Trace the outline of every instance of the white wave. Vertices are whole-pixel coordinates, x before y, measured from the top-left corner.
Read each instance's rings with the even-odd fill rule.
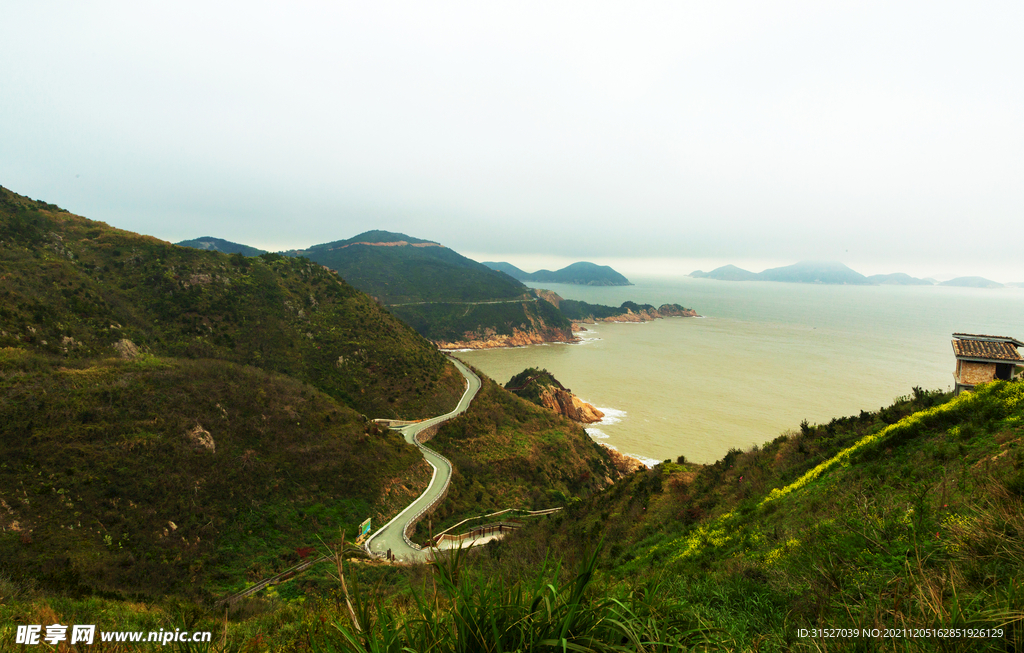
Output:
[[[662,461],[627,452],[624,454],[641,461],[647,468],[651,468],[658,464],[660,464]]]
[[[606,439],[610,437],[598,428],[589,427],[585,429],[586,433],[593,439],[597,440],[600,439]]]
[[[620,423],[627,414],[626,411],[612,408],[601,407],[597,407],[597,409],[604,413],[604,418],[596,424],[609,425]]]
[[[633,458],[639,461],[649,468],[661,463],[662,461],[630,453],[624,453],[623,455]],[[618,447],[611,444],[601,443],[605,447],[619,451]],[[592,429],[587,429],[588,433]]]
[[[441,352],[452,353],[457,353],[475,351],[474,349],[464,348],[462,349],[440,349]]]

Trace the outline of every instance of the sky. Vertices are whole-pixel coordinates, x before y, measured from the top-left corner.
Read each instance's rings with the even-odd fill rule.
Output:
[[[1024,197],[1024,3],[1014,2],[611,2],[197,2],[35,1],[7,3],[0,49],[0,185],[111,225],[173,241],[209,235],[272,250],[300,248],[380,228],[440,242],[479,260],[507,260],[529,271],[585,259],[624,270],[680,274],[732,262],[756,271],[805,259],[839,260],[866,274],[902,271],[921,276],[981,275],[1000,281],[1024,281],[1020,238]]]

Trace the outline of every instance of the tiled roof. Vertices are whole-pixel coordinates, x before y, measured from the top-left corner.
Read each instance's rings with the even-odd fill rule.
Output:
[[[1024,347],[1024,343],[1012,337],[1006,336],[1000,336],[980,334],[958,333],[953,333],[953,337],[959,339],[985,340],[1007,342],[1011,343],[1018,347]]]
[[[952,343],[955,354],[958,358],[970,358],[1000,361],[1011,361],[1015,362],[1024,361],[1013,344],[1006,342],[997,342],[981,340],[966,340],[954,339]]]

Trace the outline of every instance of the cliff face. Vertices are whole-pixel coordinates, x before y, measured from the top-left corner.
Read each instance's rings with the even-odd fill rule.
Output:
[[[646,469],[646,465],[638,459],[628,455],[623,454],[607,445],[602,444],[601,446],[605,447],[614,466],[624,477],[642,469]]]
[[[505,389],[520,397],[539,405],[580,423],[594,423],[603,419],[604,414],[592,405],[582,401],[566,388],[547,371],[534,368],[528,368],[515,376],[505,385]]]
[[[582,401],[572,393],[564,389],[553,386],[543,386],[540,391],[540,399],[541,405],[575,421],[583,423],[592,423],[600,421],[604,417],[604,413],[592,405]]]
[[[463,330],[447,329],[448,337],[433,338],[434,343],[441,349],[478,349],[521,346],[551,342],[575,343],[578,339],[573,335],[572,323],[559,313],[557,307],[542,299],[533,302],[527,301],[516,303],[457,307],[465,318]],[[472,321],[467,320],[472,309],[492,312]],[[507,311],[500,314],[493,314],[494,310]],[[464,328],[471,324],[479,325],[469,328]],[[518,320],[518,324],[509,321],[513,319]]]
[[[557,308],[560,306],[560,302],[564,299],[562,297],[553,291],[541,289],[533,289],[533,293],[538,297],[547,301]]]

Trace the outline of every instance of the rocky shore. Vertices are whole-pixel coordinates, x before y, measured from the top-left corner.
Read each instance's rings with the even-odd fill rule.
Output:
[[[622,453],[608,445],[600,444],[605,448],[615,468],[624,476],[631,474],[642,469],[646,469],[646,465],[638,459]]]
[[[579,341],[577,337],[572,334],[573,329],[562,329],[547,327],[540,329],[525,331],[513,328],[513,334],[498,334],[489,329],[482,333],[468,333],[465,340],[443,341],[434,341],[441,350],[480,349],[514,347],[555,342],[571,343]]]
[[[676,304],[665,304],[656,309],[651,308],[634,311],[627,307],[624,313],[600,318],[591,316],[587,319],[573,320],[573,324],[594,324],[598,322],[607,322],[611,323],[622,322],[628,322],[632,323],[645,322],[668,317],[700,317],[695,310],[686,308]]]

